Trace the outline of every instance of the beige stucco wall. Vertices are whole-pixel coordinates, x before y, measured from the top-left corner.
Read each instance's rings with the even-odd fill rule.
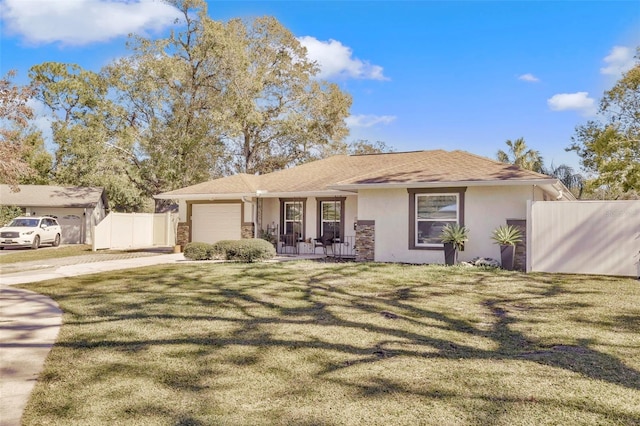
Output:
[[[179,218],[179,222],[187,222],[187,205],[186,200],[179,200],[178,203],[179,208],[178,212]]]
[[[263,201],[262,224],[263,229],[277,225],[279,226],[279,217],[278,213],[279,209],[279,200],[276,198],[264,198]]]
[[[242,220],[243,222],[248,223],[252,223],[254,220],[254,209],[256,208],[255,201],[253,202],[249,201],[245,201],[244,204],[243,208],[244,216]]]
[[[358,197],[358,220],[375,220],[375,260],[383,262],[435,263],[444,263],[444,255],[442,250],[409,250],[409,195],[406,189],[387,189],[383,190],[360,190]],[[499,249],[490,238],[493,230],[498,226],[506,224],[506,219],[526,219],[527,201],[535,197],[535,189],[531,186],[500,186],[498,187],[468,187],[465,194],[465,224],[469,229],[469,239],[464,251],[459,253],[459,260],[464,261],[479,256],[499,259]]]

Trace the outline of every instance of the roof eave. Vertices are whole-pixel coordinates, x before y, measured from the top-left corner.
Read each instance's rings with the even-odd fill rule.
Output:
[[[558,182],[558,179],[535,179],[489,180],[467,181],[452,181],[430,182],[394,182],[376,183],[354,184],[342,184],[330,185],[329,188],[344,191],[357,191],[361,189],[386,189],[409,188],[434,188],[449,187],[472,186],[511,186],[534,185],[552,185]]]
[[[254,193],[234,193],[224,194],[206,193],[184,194],[171,194],[166,193],[153,196],[154,199],[175,200],[225,200],[238,199],[244,197],[251,197],[257,195]]]
[[[287,191],[273,192],[262,190],[250,193],[239,193],[219,194],[211,193],[189,194],[158,194],[153,197],[157,199],[184,200],[226,200],[246,198],[291,198],[314,197],[321,197],[344,196],[345,191],[331,189],[330,190],[308,191]],[[354,192],[352,191],[346,191],[347,192]]]

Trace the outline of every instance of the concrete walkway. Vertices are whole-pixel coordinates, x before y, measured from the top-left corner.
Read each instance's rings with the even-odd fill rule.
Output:
[[[20,425],[20,420],[30,394],[34,387],[38,377],[42,370],[44,362],[56,339],[61,323],[61,311],[56,303],[49,298],[32,292],[3,286],[0,291],[0,425],[7,426]]]
[[[5,273],[4,267],[0,276],[0,426],[19,426],[22,413],[39,375],[43,368],[44,362],[56,339],[61,325],[62,312],[52,299],[29,291],[10,287],[11,285],[77,276],[81,275],[184,261],[184,255],[179,254],[170,254],[121,258],[105,261],[98,261],[90,256],[81,256],[58,261],[56,266],[44,265],[43,267],[21,272]]]

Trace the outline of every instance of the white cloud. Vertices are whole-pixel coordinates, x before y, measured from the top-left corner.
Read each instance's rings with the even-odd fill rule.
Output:
[[[541,81],[537,77],[530,73],[526,73],[526,74],[521,75],[517,78],[520,80],[528,82],[537,82]]]
[[[297,39],[307,50],[309,59],[317,62],[320,68],[319,78],[325,79],[335,77],[344,77],[360,79],[389,80],[384,76],[382,67],[353,57],[353,53],[352,49],[338,41],[332,39],[328,41],[322,41],[310,36],[305,36]]]
[[[596,105],[596,101],[588,96],[588,92],[577,92],[575,93],[567,93],[557,94],[548,99],[547,102],[550,109],[556,111],[575,110],[586,116],[594,115],[597,111]]]
[[[395,116],[391,116],[385,115],[386,116],[366,115],[351,115],[345,119],[347,125],[351,128],[360,127],[365,128],[372,127],[378,124],[382,124],[386,125],[392,123],[396,118]]]
[[[132,0],[128,1],[114,0],[5,0],[0,6],[3,23],[7,32],[21,36],[25,41],[35,44],[44,44],[58,42],[69,45],[80,45],[105,41],[118,36],[125,36],[132,32],[156,31],[166,27],[179,17],[178,10],[165,2],[154,0]]]
[[[601,74],[617,76],[631,69],[634,65],[634,53],[631,48],[622,46],[614,46],[611,51],[610,54],[602,60],[608,65],[600,69]]]

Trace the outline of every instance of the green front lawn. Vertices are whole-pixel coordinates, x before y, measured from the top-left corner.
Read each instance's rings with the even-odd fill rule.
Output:
[[[93,252],[91,245],[69,245],[67,246],[54,247],[44,246],[35,250],[28,248],[23,248],[17,249],[13,248],[5,250],[0,258],[0,264],[7,264],[23,262],[44,260],[75,256],[96,254],[98,252]]]
[[[266,264],[194,264],[148,268],[32,284],[27,288],[53,297],[65,312],[63,326],[23,417],[24,425],[135,425],[291,424],[302,425],[435,425],[640,424],[640,285],[633,279],[580,276],[525,274],[473,269],[379,264],[293,262]]]

